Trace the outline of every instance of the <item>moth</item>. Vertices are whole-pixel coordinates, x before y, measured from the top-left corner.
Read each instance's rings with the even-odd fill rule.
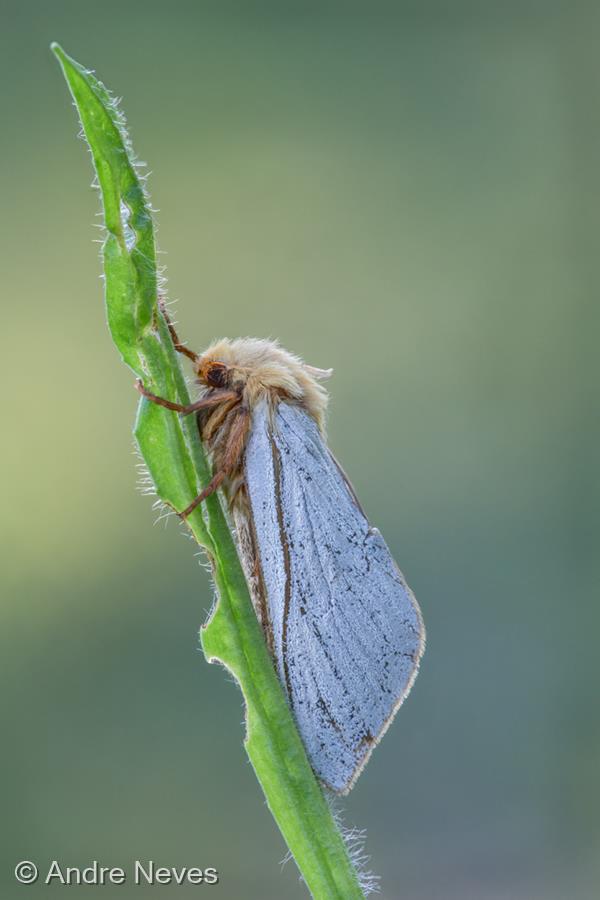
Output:
[[[332,792],[347,794],[413,685],[426,640],[420,608],[378,530],[370,525],[346,475],[326,444],[325,417],[328,395],[320,382],[332,372],[312,367],[268,339],[220,339],[199,355],[182,344],[167,316],[175,348],[192,360],[200,391],[199,399],[185,407],[149,393],[139,381],[137,387],[146,398],[180,414],[197,414],[201,435],[211,455],[214,473],[208,485],[180,515],[185,518],[209,495],[221,487],[234,521],[238,546],[254,607],[315,774]]]

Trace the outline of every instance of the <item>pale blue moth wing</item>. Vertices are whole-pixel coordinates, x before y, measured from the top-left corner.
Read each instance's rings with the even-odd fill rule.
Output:
[[[277,669],[315,773],[329,787],[340,794],[349,790],[413,683],[424,646],[424,630],[419,608],[379,532],[370,526],[344,476],[324,442],[314,421],[302,408],[281,402],[270,417],[266,402],[256,409],[244,463]]]

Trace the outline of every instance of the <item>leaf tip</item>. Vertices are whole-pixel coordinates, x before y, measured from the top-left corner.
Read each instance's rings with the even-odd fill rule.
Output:
[[[66,75],[68,70],[74,70],[79,71],[82,75],[86,71],[73,59],[67,54],[59,43],[53,40],[50,45],[50,49],[57,59]]]

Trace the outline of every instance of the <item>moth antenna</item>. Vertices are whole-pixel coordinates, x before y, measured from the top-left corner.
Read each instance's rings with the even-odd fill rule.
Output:
[[[326,379],[332,376],[333,372],[332,368],[327,369],[323,369],[306,364],[304,364],[304,368],[306,372],[315,378],[321,380]]]

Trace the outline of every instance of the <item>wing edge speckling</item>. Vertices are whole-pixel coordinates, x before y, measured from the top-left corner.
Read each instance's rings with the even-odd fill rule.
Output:
[[[417,626],[416,647],[413,653],[413,664],[401,691],[395,699],[377,734],[369,736],[362,755],[358,756],[356,764],[342,785],[335,786],[315,771],[321,783],[334,793],[341,796],[347,795],[355,784],[370,758],[373,751],[387,731],[399,710],[411,691],[419,671],[420,663],[426,647],[426,632],[420,607],[390,551],[378,530],[371,525],[345,472],[327,446],[320,434],[319,439],[324,449],[339,472],[352,503],[364,519],[369,531],[379,536],[394,567],[407,600],[415,615]],[[258,415],[252,427],[264,427],[270,450],[270,462],[274,484],[281,475],[278,471],[281,461],[274,458],[280,452],[274,439],[276,430],[274,410],[269,410],[265,409],[263,416]],[[294,702],[289,685],[282,680],[278,658],[281,654],[281,668],[285,671],[285,661],[282,654],[278,653],[271,642],[271,649],[274,665],[291,709],[295,716]],[[275,489],[274,498],[279,532],[284,518],[280,485],[279,495]],[[262,572],[263,566],[263,555],[260,541],[254,526],[254,553]],[[247,493],[250,519],[255,523],[250,486]],[[260,580],[263,591],[267,591],[264,573]],[[265,595],[263,607],[269,608],[269,598]],[[270,620],[267,627],[273,634],[273,621]],[[289,579],[289,571],[286,571],[286,579]]]
[[[397,713],[410,693],[419,672],[420,664],[426,648],[426,631],[422,614],[420,607],[412,591],[406,581],[390,551],[390,556],[393,560],[407,595],[416,614],[419,626],[419,637],[418,648],[408,681],[403,691],[396,700],[389,715],[384,722],[378,733],[368,745],[367,749],[359,761],[346,785],[341,789],[336,789],[327,784],[327,787],[339,796],[345,796],[351,791],[367,764],[373,752],[391,725]]]

